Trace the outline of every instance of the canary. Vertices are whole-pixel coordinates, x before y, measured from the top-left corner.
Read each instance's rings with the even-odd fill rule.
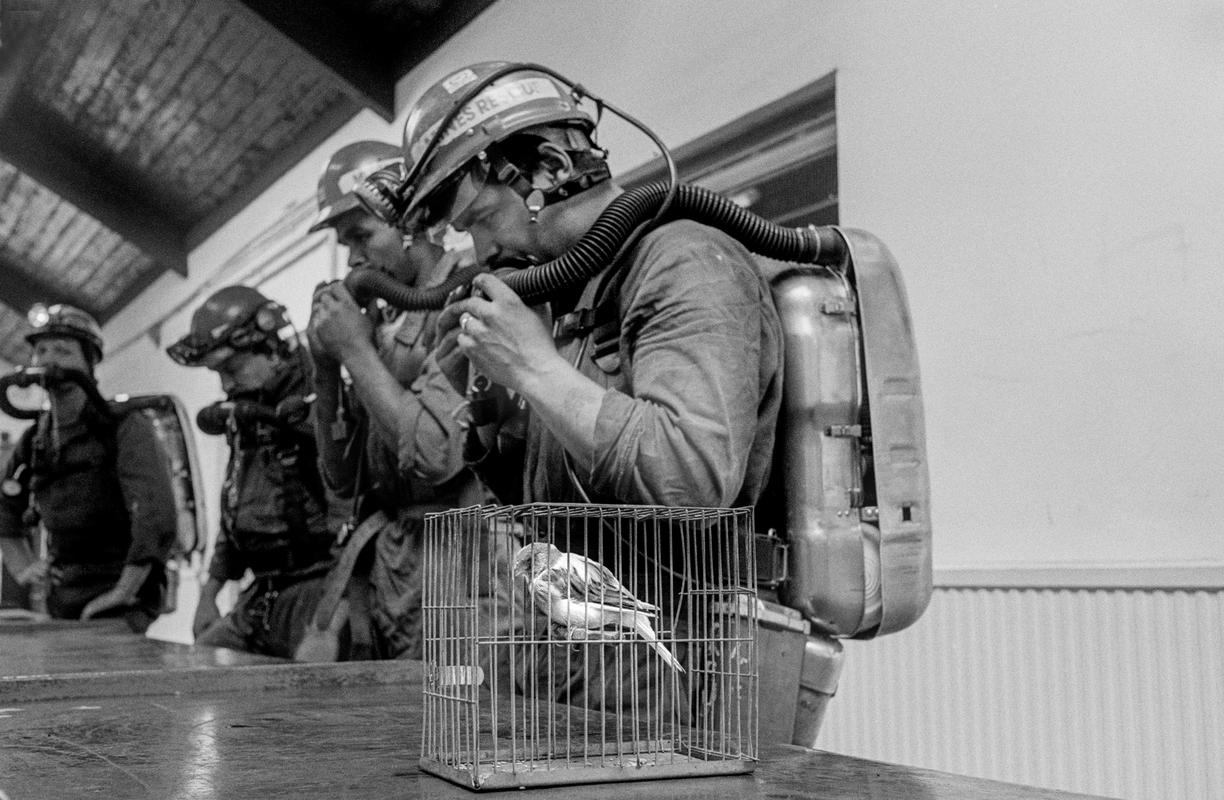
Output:
[[[680,673],[684,673],[684,669],[668,649],[660,642],[650,620],[659,614],[659,607],[636,599],[608,569],[596,561],[580,555],[563,552],[551,544],[537,542],[520,547],[513,559],[513,574],[526,580],[530,595],[536,607],[552,621],[567,628],[569,638],[587,638],[592,632],[600,632],[613,627],[634,632],[651,647],[668,666]]]

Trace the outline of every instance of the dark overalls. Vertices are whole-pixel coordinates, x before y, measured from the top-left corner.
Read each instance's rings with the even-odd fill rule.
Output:
[[[281,657],[292,657],[318,602],[323,576],[331,563],[334,537],[328,526],[327,503],[318,469],[312,422],[307,413],[278,424],[258,421],[230,422],[226,438],[232,450],[222,491],[221,526],[209,570],[211,577],[222,580],[239,580],[249,568],[255,578],[241,593],[234,609],[195,639],[196,643],[244,650]],[[297,362],[289,362],[262,390],[230,400],[249,399],[273,410],[286,399],[309,393],[306,375]]]
[[[135,412],[114,420],[88,405],[76,421],[53,427],[49,413],[43,414],[23,435],[8,470],[4,495],[0,502],[0,536],[23,536],[25,531],[40,524],[46,530],[49,571],[47,610],[53,618],[78,619],[87,603],[115,586],[125,564],[151,565],[149,576],[138,591],[136,608],[112,609],[108,615],[125,615],[134,630],[143,631],[160,612],[165,581],[164,565],[175,535],[175,510],[173,496],[163,465],[147,461],[161,457],[149,421]],[[14,480],[15,475],[29,480]]]

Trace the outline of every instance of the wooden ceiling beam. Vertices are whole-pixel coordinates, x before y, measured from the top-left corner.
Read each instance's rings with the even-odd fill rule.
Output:
[[[89,146],[68,124],[20,94],[8,107],[8,113],[0,119],[0,156],[32,179],[89,215],[140,249],[164,270],[169,269],[183,276],[187,275],[186,223],[165,214],[169,204],[159,204],[146,187],[138,184],[130,174]]]
[[[447,0],[415,35],[404,37],[395,45],[392,55],[393,73],[401,78],[441,47],[450,38],[492,4],[496,0]],[[448,65],[450,69],[458,69],[466,64],[458,62]]]
[[[73,305],[98,318],[98,309],[51,286],[28,276],[28,268],[24,268],[0,251],[0,272],[3,276],[3,285],[0,289],[0,300],[24,318],[30,307],[37,303],[51,304],[62,303]]]
[[[340,5],[326,0],[228,0],[233,6],[242,8],[260,23],[297,47],[335,77],[339,85],[358,105],[368,107],[388,122],[394,118],[395,85],[399,76],[383,47],[378,45],[379,33],[363,30],[352,16],[342,13]]]
[[[161,276],[162,271],[155,269],[149,269],[137,276],[127,288],[123,291],[106,308],[99,308],[94,315],[100,325],[104,325],[127,306],[133,302]]]

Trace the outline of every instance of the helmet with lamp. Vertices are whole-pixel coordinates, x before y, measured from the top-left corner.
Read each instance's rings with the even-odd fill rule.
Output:
[[[39,303],[31,307],[27,316],[31,329],[25,336],[26,341],[33,346],[41,337],[56,336],[73,338],[80,342],[86,358],[92,367],[101,361],[103,356],[103,341],[100,327],[94,317],[79,308],[66,304],[54,304],[49,306]]]

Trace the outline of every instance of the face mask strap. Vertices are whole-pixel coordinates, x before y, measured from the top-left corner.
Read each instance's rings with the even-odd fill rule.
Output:
[[[506,185],[522,197],[529,214],[529,222],[534,223],[538,222],[538,216],[545,206],[562,201],[582,192],[610,178],[610,169],[604,161],[590,170],[584,171],[570,179],[549,189],[536,188],[523,171],[503,156],[496,154],[490,158],[490,165],[499,183]]]

